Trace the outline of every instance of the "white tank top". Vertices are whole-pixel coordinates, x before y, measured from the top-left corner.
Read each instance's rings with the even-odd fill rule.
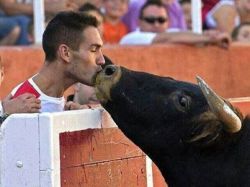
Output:
[[[207,14],[206,19],[206,23],[209,28],[215,28],[217,27],[217,23],[213,16],[216,11],[222,6],[227,5],[231,6],[235,6],[234,0],[220,0]],[[240,18],[238,17],[236,17],[235,22],[235,26],[239,25],[240,23]]]

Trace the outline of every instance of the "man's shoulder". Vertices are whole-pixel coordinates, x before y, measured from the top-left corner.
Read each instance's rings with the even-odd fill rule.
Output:
[[[31,81],[27,80],[25,81],[19,85],[14,89],[12,94],[13,96],[13,98],[18,97],[18,96],[23,94],[26,93],[30,93],[36,96],[37,99],[40,95],[39,93],[33,86],[30,82]]]

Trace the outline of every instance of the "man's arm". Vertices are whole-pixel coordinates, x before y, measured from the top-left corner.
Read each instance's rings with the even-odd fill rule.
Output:
[[[221,47],[226,48],[229,46],[230,42],[230,37],[229,35],[225,33],[213,32],[205,34],[199,34],[191,32],[174,32],[172,33],[160,33],[155,36],[152,42],[153,43],[176,43],[193,45],[200,44],[206,44],[217,45]]]

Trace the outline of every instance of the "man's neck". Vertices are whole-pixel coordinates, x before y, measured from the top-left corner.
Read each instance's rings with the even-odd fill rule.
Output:
[[[63,75],[63,71],[61,71],[60,66],[59,68],[56,62],[55,63],[47,64],[44,65],[44,66],[37,75],[33,77],[33,80],[43,93],[49,96],[54,97],[62,97],[64,93],[64,91],[68,88],[66,84],[64,83],[66,82]]]

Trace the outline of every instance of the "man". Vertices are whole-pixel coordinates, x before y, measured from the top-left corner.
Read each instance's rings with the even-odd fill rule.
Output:
[[[166,32],[168,28],[169,24],[169,18],[163,3],[160,1],[147,1],[142,7],[140,11],[139,18],[139,30],[132,32],[125,36],[121,39],[120,44],[138,45],[139,44],[144,45],[158,43],[172,43],[195,44],[217,44],[223,47],[227,47],[229,42],[229,36],[224,33],[212,32],[207,33],[209,34],[197,34],[190,32],[178,31],[180,32]]]
[[[72,85],[78,82],[91,86],[97,73],[102,70],[101,64],[102,66],[105,62],[102,52],[103,43],[98,30],[98,22],[96,18],[90,15],[78,12],[61,12],[56,15],[48,24],[44,32],[42,45],[45,53],[45,61],[44,65],[38,73],[26,81],[15,88],[12,92],[14,97],[27,92],[32,93],[41,100],[41,112],[55,112],[64,110],[65,101],[63,96],[64,91]]]
[[[40,100],[35,98],[35,96],[27,93],[28,94],[25,94],[21,95],[14,99],[11,99],[12,96],[10,95],[5,98],[2,102],[0,100],[0,125],[10,114],[17,113],[34,113],[39,112],[40,106]],[[3,66],[0,58],[0,87],[3,80],[4,72]]]
[[[186,25],[183,13],[180,5],[178,0],[158,0],[161,1],[164,5],[165,9],[167,10],[170,22],[169,28],[174,28],[182,30],[186,30]],[[136,30],[138,26],[138,20],[134,18],[138,18],[141,7],[145,4],[147,0],[130,0],[129,2],[129,6],[128,11],[124,17],[123,18],[124,23],[128,26],[130,32]]]

